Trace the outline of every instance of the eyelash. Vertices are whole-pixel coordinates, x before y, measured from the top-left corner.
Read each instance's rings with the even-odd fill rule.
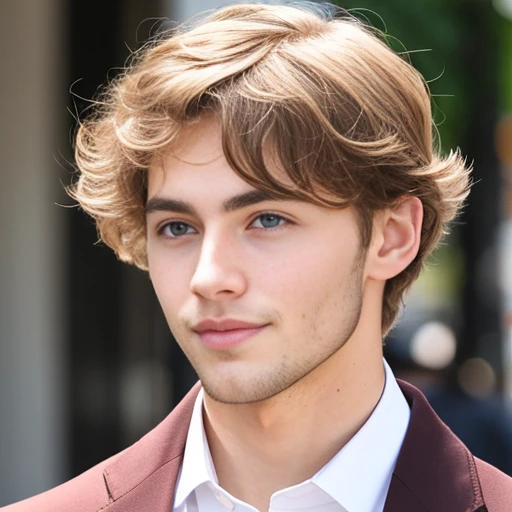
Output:
[[[275,217],[284,222],[275,227],[265,228],[266,227],[256,228],[266,231],[275,231],[281,228],[287,224],[293,224],[290,220],[283,216],[272,212],[264,212],[259,214],[253,218],[250,224],[251,225],[259,219],[267,215]],[[157,230],[157,235],[169,239],[177,239],[183,236],[192,233],[186,233],[183,235],[175,236],[177,235],[171,236],[164,234],[165,229],[169,226],[176,224],[181,224],[190,228],[195,229],[186,222],[182,221],[170,221],[172,222],[167,222],[160,226]]]

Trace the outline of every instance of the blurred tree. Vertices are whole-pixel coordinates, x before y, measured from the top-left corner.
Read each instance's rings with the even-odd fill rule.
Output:
[[[499,196],[500,180],[493,138],[498,116],[498,49],[497,39],[499,19],[491,1],[471,0],[417,0],[413,3],[399,0],[348,0],[336,3],[382,31],[391,47],[398,52],[407,51],[411,63],[422,73],[429,85],[433,98],[434,119],[441,137],[441,146],[445,151],[459,146],[470,162],[474,162],[473,176],[475,184],[464,212],[459,220],[456,233],[462,247],[464,276],[460,297],[462,312],[458,335],[460,342],[457,359],[461,361],[476,354],[485,356],[497,370],[501,370],[501,307],[496,275],[492,272],[496,267],[496,230],[500,221]]]
[[[433,104],[434,120],[439,130],[443,148],[449,149],[461,145],[462,133],[466,118],[467,90],[463,62],[460,58],[464,45],[466,28],[461,22],[459,10],[462,0],[446,2],[439,0],[418,0],[414,2],[404,2],[400,0],[350,0],[335,2],[359,18],[366,21],[383,32],[390,46],[399,53],[408,52],[409,61],[422,73],[428,83],[434,99]]]

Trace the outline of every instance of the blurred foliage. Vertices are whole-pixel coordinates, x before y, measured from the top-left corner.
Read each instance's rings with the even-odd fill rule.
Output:
[[[433,109],[434,121],[440,133],[443,151],[460,145],[463,137],[467,113],[468,89],[463,56],[468,35],[467,28],[461,19],[460,12],[464,0],[417,0],[410,2],[399,0],[353,0],[341,1],[337,0],[336,4],[348,10],[358,18],[368,22],[385,34],[389,45],[396,51],[402,54],[407,51],[411,63],[421,72],[428,84],[433,98]]]
[[[499,33],[502,47],[501,58],[499,65],[502,102],[502,108],[504,112],[509,114],[512,113],[512,20],[501,18],[499,25]]]

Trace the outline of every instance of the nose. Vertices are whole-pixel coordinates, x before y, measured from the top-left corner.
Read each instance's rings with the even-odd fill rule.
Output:
[[[225,300],[231,300],[244,294],[247,288],[247,281],[242,269],[242,262],[234,243],[224,236],[211,234],[208,238],[204,237],[196,267],[190,283],[190,290],[195,294],[212,301]]]

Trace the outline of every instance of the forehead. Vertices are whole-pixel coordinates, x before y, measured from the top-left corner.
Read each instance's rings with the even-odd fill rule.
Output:
[[[148,200],[158,194],[172,191],[173,195],[184,193],[189,189],[194,189],[197,197],[206,192],[209,196],[224,191],[225,195],[244,192],[257,189],[240,177],[230,166],[224,154],[222,140],[222,132],[220,121],[214,117],[208,117],[191,124],[184,126],[176,140],[168,147],[164,153],[154,160],[148,171]],[[294,184],[274,162],[269,162],[269,167],[273,175],[279,178],[280,182],[287,184],[291,189],[295,188]]]
[[[222,137],[220,121],[216,117],[210,116],[198,120],[192,124],[184,125],[181,129],[178,137],[168,149],[168,155],[173,155],[175,158],[191,165],[202,166],[214,161],[223,158]]]
[[[192,190],[199,197],[207,193],[210,195],[223,190],[247,191],[253,188],[239,177],[230,167],[223,153],[220,125],[215,120],[209,119],[185,127],[175,142],[168,148],[164,154],[154,161],[148,172],[148,199],[158,194],[169,193],[176,195],[189,194]]]

